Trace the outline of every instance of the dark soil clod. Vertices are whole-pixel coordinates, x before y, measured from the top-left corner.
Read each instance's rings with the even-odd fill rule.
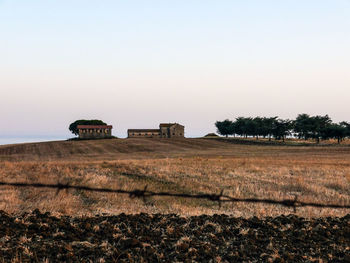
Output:
[[[12,216],[0,211],[0,259],[4,262],[18,261],[23,262],[173,262],[350,262],[350,215],[340,218],[330,218],[305,219],[293,215],[262,219],[254,218],[248,219],[231,217],[226,215],[201,216],[184,218],[176,215],[147,214],[85,217],[56,217],[36,210],[31,213],[26,213],[20,216]]]

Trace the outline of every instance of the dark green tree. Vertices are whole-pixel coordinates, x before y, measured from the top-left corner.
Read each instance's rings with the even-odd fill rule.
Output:
[[[254,130],[254,136],[256,136],[257,141],[259,138],[259,136],[264,136],[264,125],[263,118],[261,117],[256,117],[252,119],[254,126],[253,132]]]
[[[296,136],[300,139],[315,139],[319,143],[321,138],[325,140],[332,138],[337,139],[339,143],[346,138],[350,136],[350,123],[342,122],[338,124],[334,124],[328,115],[322,116],[321,115],[313,116],[303,113],[305,114],[299,114],[295,120],[288,120],[278,119],[278,117],[240,117],[236,118],[233,122],[227,119],[224,121],[217,121],[215,124],[220,134],[227,136],[232,134],[247,138],[249,136],[255,137],[258,139],[260,135],[265,138],[268,136],[270,141],[272,136],[273,137],[278,140],[285,140],[286,136],[291,135]]]
[[[246,123],[245,119],[247,119],[243,117],[240,117],[236,118],[236,119],[234,123],[235,131],[236,135],[237,134],[240,136],[246,136]]]
[[[253,118],[249,117],[247,118],[245,118],[245,124],[246,134],[247,136],[251,136],[255,137],[257,134],[257,126]]]
[[[315,139],[319,144],[320,138],[324,138],[325,136],[324,134],[327,128],[332,122],[332,121],[328,115],[322,116],[319,115],[315,116],[310,116],[307,114],[299,114],[294,122],[294,130],[297,134],[299,138],[303,138],[306,140],[310,138],[311,138]]]
[[[78,135],[79,133],[78,129],[77,128],[78,125],[107,125],[106,123],[101,120],[90,120],[80,119],[82,120],[77,120],[69,125],[69,129],[73,134]]]
[[[350,137],[350,123],[344,121],[339,123],[343,128],[344,126],[345,130],[346,136],[344,137]]]
[[[326,130],[332,123],[332,121],[328,115],[322,116],[316,115],[318,116],[311,117],[312,127],[312,138],[314,138],[317,142],[318,143],[320,142],[320,138],[322,138]]]
[[[253,118],[249,117],[238,117],[234,123],[235,131],[235,133],[243,137],[254,136],[258,135],[257,134],[257,127],[255,122]]]
[[[282,139],[284,143],[286,136],[291,134],[292,126],[293,128],[292,121],[289,120],[277,119],[274,121],[273,128],[273,135],[276,140],[280,140]]]
[[[308,114],[299,114],[293,124],[295,133],[298,135],[299,139],[303,138],[304,139],[306,140],[310,138],[311,136],[313,124],[311,118]]]
[[[222,135],[228,137],[228,135],[230,135],[234,134],[234,127],[233,122],[227,119],[223,121],[216,121],[215,125],[217,129],[217,132]]]
[[[347,126],[343,124],[345,123],[336,124],[332,123],[324,129],[322,138],[325,139],[337,139],[338,144],[340,144],[340,142],[344,140],[344,138],[348,136],[347,133]]]
[[[269,137],[269,141],[271,141],[271,136],[273,136],[273,132],[274,126],[275,121],[279,118],[277,116],[275,117],[264,117],[263,120],[263,128],[262,128],[264,139],[267,135]]]

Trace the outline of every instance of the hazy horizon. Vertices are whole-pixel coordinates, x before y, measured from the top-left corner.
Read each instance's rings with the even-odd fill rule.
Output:
[[[186,136],[197,137],[216,131],[214,124],[216,120],[233,119],[239,116],[275,116],[292,119],[300,113],[315,115],[329,115],[335,122],[350,121],[348,102],[350,95],[350,0],[322,1],[275,1],[271,0],[223,1],[190,0],[186,1],[42,1],[15,1],[0,0],[0,82],[1,96],[0,137],[17,136],[27,137],[36,136],[69,138],[73,136],[68,130],[69,124],[78,119],[100,119],[114,126],[113,135],[126,138],[127,128],[157,128],[160,122],[177,122],[184,125]]]

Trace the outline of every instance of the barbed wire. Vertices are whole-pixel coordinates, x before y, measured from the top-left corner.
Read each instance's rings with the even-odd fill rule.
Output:
[[[292,208],[296,211],[296,208],[301,207],[331,208],[338,209],[350,209],[350,205],[330,204],[325,204],[313,202],[308,202],[298,201],[298,196],[295,195],[294,199],[275,200],[265,198],[261,199],[257,198],[237,198],[225,195],[223,190],[218,194],[190,194],[182,193],[160,192],[156,192],[147,190],[147,185],[142,189],[129,190],[105,188],[98,188],[86,186],[80,186],[60,183],[54,184],[35,183],[15,182],[4,182],[0,181],[0,186],[10,186],[20,188],[29,188],[27,187],[42,188],[57,189],[56,195],[63,190],[79,190],[83,191],[107,193],[126,194],[131,198],[139,198],[145,200],[150,197],[173,197],[208,200],[219,203],[218,204],[220,208],[223,203],[237,203],[241,202],[250,203],[262,203],[274,205],[279,205]]]

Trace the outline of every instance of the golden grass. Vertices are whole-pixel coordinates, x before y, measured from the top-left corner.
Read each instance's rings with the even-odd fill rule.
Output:
[[[329,203],[350,204],[350,149],[346,147],[292,147],[232,145],[219,142],[217,149],[211,146],[206,148],[201,146],[180,150],[174,146],[169,146],[177,149],[168,152],[169,158],[159,158],[156,151],[146,158],[139,152],[140,158],[132,152],[133,159],[111,160],[112,155],[108,155],[105,161],[103,157],[95,158],[68,158],[58,158],[54,160],[36,161],[0,161],[0,181],[16,182],[67,183],[73,185],[83,185],[97,187],[119,188],[127,190],[142,189],[146,184],[151,191],[168,191],[176,193],[218,193],[223,189],[225,194],[243,198],[269,198],[279,200],[297,196],[299,201]],[[0,209],[17,214],[37,208],[57,214],[72,215],[91,215],[103,213],[111,214],[122,213],[176,213],[184,216],[206,214],[223,213],[246,217],[255,216],[259,217],[293,213],[292,209],[272,205],[244,203],[224,204],[220,209],[217,204],[209,201],[175,198],[151,198],[144,202],[138,199],[131,199],[126,195],[97,193],[78,191],[62,191],[57,194],[52,190],[42,189],[1,187]],[[350,210],[320,209],[307,207],[297,209],[296,214],[305,217],[332,216],[341,216],[350,212]]]

